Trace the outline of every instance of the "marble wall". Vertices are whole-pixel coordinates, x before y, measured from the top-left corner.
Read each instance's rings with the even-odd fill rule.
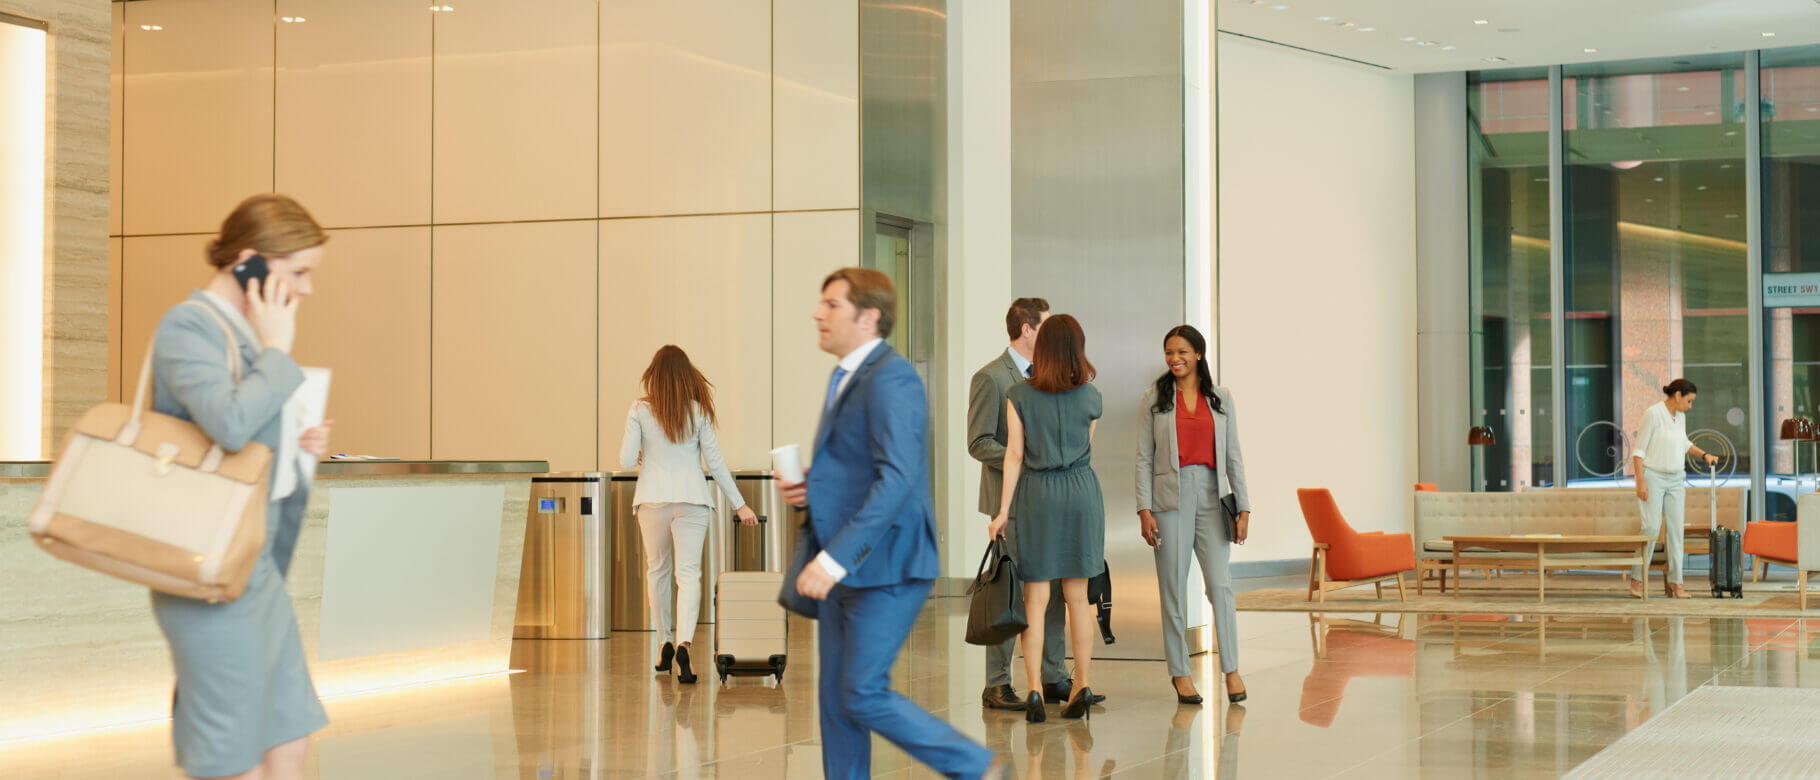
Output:
[[[109,60],[110,40],[109,3],[104,0],[0,0],[0,12],[48,24],[50,137],[47,141],[47,232],[45,245],[44,452],[50,453],[66,431],[89,407],[108,397],[109,269],[108,236],[109,208]]]

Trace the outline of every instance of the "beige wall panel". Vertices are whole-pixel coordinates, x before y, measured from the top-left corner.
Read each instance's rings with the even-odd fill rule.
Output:
[[[109,170],[109,235],[122,234],[122,174],[124,131],[123,113],[124,106],[125,14],[126,3],[110,3],[111,18],[110,31],[110,63]]]
[[[331,444],[335,452],[422,459],[430,456],[430,372],[431,350],[430,227],[331,231],[323,265],[313,275],[314,294],[301,307],[294,355],[300,364],[333,370],[327,417],[336,421]]]
[[[120,283],[122,292],[121,319],[121,383],[123,396],[130,400],[140,373],[142,361],[159,322],[170,308],[186,299],[192,291],[208,284],[213,273],[204,256],[208,236],[127,237],[122,243]]]
[[[122,271],[124,254],[123,239],[109,238],[109,270],[108,301],[107,400],[118,401],[121,395],[121,378],[123,307]]]
[[[456,4],[454,12],[435,14],[434,221],[453,222],[590,218],[597,214],[597,112],[598,12],[593,0],[540,0],[534,3],[489,0]]]
[[[795,214],[777,214],[774,218],[773,319],[774,357],[773,372],[773,438],[778,445],[797,443],[807,452],[811,449],[827,385],[837,359],[819,350],[812,316],[820,296],[821,281],[835,269],[856,264],[856,238],[859,222],[857,210]]]
[[[433,457],[444,459],[542,459],[554,470],[589,470],[595,468],[597,391],[596,225],[595,221],[434,227],[433,334]]]
[[[656,3],[645,0],[602,0],[600,24],[600,199],[602,216],[661,215],[762,211],[770,209],[770,8],[767,0],[690,0]]]
[[[775,210],[857,208],[859,204],[859,100],[858,3],[830,3],[823,0],[776,0],[774,7],[775,80],[774,115]]]
[[[730,468],[767,468],[771,438],[771,243],[769,214],[601,221],[600,461],[604,469],[616,469],[628,408],[642,394],[640,379],[654,352],[666,343],[680,346],[715,386],[719,443]]]
[[[126,92],[124,156],[123,227],[127,235],[212,231],[243,197],[272,189],[273,115],[272,67],[273,63],[272,8],[269,4],[199,0],[151,0],[126,5]],[[162,26],[162,31],[141,30],[144,25]]]
[[[276,188],[301,200],[325,226],[421,225],[430,222],[431,28],[434,16],[420,0],[278,0],[280,17],[301,17],[305,22],[277,24],[276,151]]]

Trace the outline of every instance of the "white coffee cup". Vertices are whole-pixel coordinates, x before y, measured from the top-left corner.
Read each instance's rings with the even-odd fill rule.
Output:
[[[770,450],[774,469],[786,484],[797,484],[805,481],[805,475],[801,457],[800,447],[795,444],[789,444]]]

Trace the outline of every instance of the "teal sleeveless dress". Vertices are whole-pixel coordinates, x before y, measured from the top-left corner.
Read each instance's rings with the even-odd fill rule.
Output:
[[[1027,382],[1013,387],[1007,396],[1022,422],[1025,444],[1022,470],[1011,504],[1009,522],[1016,526],[1014,556],[1020,573],[1027,582],[1098,576],[1105,568],[1105,511],[1100,483],[1091,465],[1091,425],[1102,416],[1103,404],[1099,391],[1090,383],[1062,393],[1045,393]]]

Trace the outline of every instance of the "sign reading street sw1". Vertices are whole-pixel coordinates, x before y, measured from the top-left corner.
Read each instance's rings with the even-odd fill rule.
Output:
[[[1763,299],[1763,308],[1820,307],[1820,273],[1763,273],[1764,290]]]

